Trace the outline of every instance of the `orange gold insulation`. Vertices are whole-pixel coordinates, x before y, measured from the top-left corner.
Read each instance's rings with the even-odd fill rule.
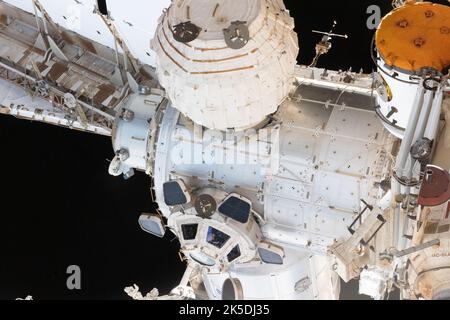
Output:
[[[428,2],[410,2],[401,7],[394,10],[383,19],[376,34],[376,46],[380,55],[387,65],[409,72],[417,71],[423,68],[431,68],[441,71],[450,66],[450,7]]]

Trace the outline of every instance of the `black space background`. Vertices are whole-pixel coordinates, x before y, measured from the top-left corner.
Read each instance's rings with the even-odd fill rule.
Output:
[[[176,286],[184,271],[184,266],[178,259],[178,242],[170,235],[161,240],[149,236],[140,230],[137,220],[141,212],[152,212],[154,208],[149,195],[149,178],[142,173],[127,181],[109,176],[107,159],[111,159],[113,155],[110,139],[2,116],[0,120],[0,299],[13,299],[31,294],[36,300],[59,299],[127,299],[123,287],[137,283],[145,293],[155,287],[159,288],[161,293],[166,293]],[[385,14],[391,9],[390,0],[342,0],[338,1],[290,0],[285,3],[295,18],[300,42],[299,63],[309,64],[313,57],[315,44],[321,37],[311,33],[311,29],[328,30],[334,18],[339,22],[336,32],[349,34],[350,40],[336,39],[332,51],[320,60],[319,66],[334,69],[363,68],[367,73],[373,69],[369,54],[373,31],[366,29],[366,9],[371,4],[378,4]],[[68,291],[66,287],[66,268],[70,265],[79,265],[82,270],[82,291]],[[355,287],[346,285],[343,291],[343,299],[358,298]]]

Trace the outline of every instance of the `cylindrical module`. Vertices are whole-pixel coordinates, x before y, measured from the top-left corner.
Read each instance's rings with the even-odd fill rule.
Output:
[[[289,94],[293,86],[295,65],[298,52],[298,40],[294,28],[294,22],[281,0],[219,0],[215,1],[193,0],[175,0],[160,19],[158,28],[151,46],[157,54],[157,72],[160,83],[165,89],[174,107],[198,124],[210,129],[223,130],[233,129],[239,131],[258,125],[277,110],[279,106]]]
[[[377,56],[378,77],[377,75],[378,99],[377,114],[383,121],[387,129],[399,138],[403,139],[414,102],[415,95],[422,78],[426,89],[434,90],[440,80],[440,76],[447,74],[450,63],[450,7],[429,2],[409,2],[403,6],[394,10],[383,19],[377,31],[375,40]]]

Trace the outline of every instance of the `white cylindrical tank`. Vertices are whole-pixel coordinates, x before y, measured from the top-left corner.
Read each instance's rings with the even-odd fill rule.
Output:
[[[275,112],[291,90],[298,51],[298,40],[294,28],[294,22],[285,7],[282,0],[242,0],[238,1],[226,0],[209,1],[195,0],[174,0],[169,8],[160,19],[158,28],[151,46],[157,54],[157,72],[160,83],[166,90],[168,96],[176,108],[195,122],[211,129],[225,130],[229,129],[242,130],[256,125],[264,121],[267,116]]]
[[[383,19],[377,31],[375,40],[377,52],[377,61],[378,73],[376,81],[378,92],[378,103],[377,114],[383,121],[387,129],[396,136],[403,139],[418,88],[424,79],[424,88],[434,90],[440,81],[441,76],[446,74],[450,65],[450,14],[450,7],[429,2],[416,2],[412,1],[394,10]]]
[[[152,126],[151,124],[157,109],[164,99],[161,90],[155,90],[148,95],[138,94],[131,94],[124,102],[120,111],[118,112],[112,135],[113,146],[116,156],[112,162],[109,171],[111,175],[117,176],[123,174],[126,178],[133,175],[134,169],[149,172],[149,161],[150,153],[149,146],[151,143]]]

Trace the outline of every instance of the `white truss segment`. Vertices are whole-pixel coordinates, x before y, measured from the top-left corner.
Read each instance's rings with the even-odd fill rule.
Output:
[[[40,97],[34,97],[28,92],[22,88],[3,79],[0,79],[0,114],[5,114],[28,120],[47,123],[68,128],[107,136],[111,136],[111,129],[90,123],[84,123],[75,117],[69,117],[68,113],[64,112],[60,109],[54,107],[52,103]]]
[[[149,45],[157,26],[157,21],[163,9],[170,5],[170,0],[153,0],[149,1],[135,0],[108,0],[107,3],[109,11],[116,27],[119,31],[134,55],[142,62],[149,65],[155,65],[155,54],[150,50]],[[56,23],[66,29],[71,30],[83,36],[108,47],[115,48],[114,39],[106,26],[99,16],[94,11],[96,4],[96,0],[82,0],[78,1],[68,0],[40,0],[40,2]],[[4,0],[8,3],[31,13],[34,13],[32,0]]]

